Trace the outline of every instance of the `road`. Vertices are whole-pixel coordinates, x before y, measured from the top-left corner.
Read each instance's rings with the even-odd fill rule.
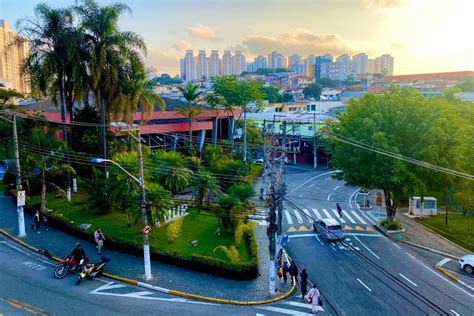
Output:
[[[291,203],[284,203],[283,228],[290,237],[290,242],[285,246],[288,253],[301,267],[308,270],[311,281],[316,282],[330,306],[326,310],[343,315],[474,315],[474,295],[447,280],[431,267],[432,262],[407,246],[398,245],[373,229],[372,224],[383,217],[385,213],[378,211],[360,211],[354,202],[358,188],[333,179],[330,174],[288,167],[286,181],[289,193],[287,197]],[[337,218],[347,232],[347,239],[343,242],[327,243],[312,232],[312,218]],[[341,219],[334,208],[337,201],[344,211]]]

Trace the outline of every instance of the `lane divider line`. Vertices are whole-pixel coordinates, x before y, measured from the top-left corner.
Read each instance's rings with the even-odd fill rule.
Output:
[[[372,290],[363,282],[358,278],[356,278],[358,282],[362,284],[369,292],[372,292]]]

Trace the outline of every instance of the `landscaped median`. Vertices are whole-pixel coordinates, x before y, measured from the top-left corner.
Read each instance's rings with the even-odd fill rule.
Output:
[[[219,229],[218,219],[207,211],[198,212],[190,206],[189,213],[180,219],[179,231],[174,233],[175,237],[173,241],[170,240],[170,233],[169,224],[158,228],[153,228],[149,236],[151,255],[152,259],[176,266],[232,279],[243,280],[255,279],[258,275],[257,248],[253,230],[254,223],[240,224],[245,226],[239,239],[234,234],[217,233]],[[143,240],[140,223],[127,225],[127,214],[118,212],[113,212],[106,214],[100,214],[88,209],[85,195],[74,195],[71,203],[53,193],[48,193],[48,210],[45,212],[51,225],[80,238],[93,242],[93,232],[99,226],[106,237],[106,247],[138,256],[143,256]],[[34,196],[29,198],[27,210],[32,211],[38,209],[40,201],[40,196]],[[193,246],[193,241],[197,241],[197,245]]]

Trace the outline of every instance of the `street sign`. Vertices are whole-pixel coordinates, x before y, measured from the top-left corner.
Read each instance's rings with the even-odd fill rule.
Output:
[[[151,230],[151,226],[149,225],[145,225],[144,229],[143,230],[144,234],[148,234]]]
[[[17,194],[17,205],[18,207],[25,206],[26,195],[24,190],[20,191],[18,191]]]

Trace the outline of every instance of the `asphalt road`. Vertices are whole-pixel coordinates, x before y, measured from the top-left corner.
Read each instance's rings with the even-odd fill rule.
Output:
[[[432,262],[409,247],[399,246],[373,229],[372,222],[376,219],[382,218],[383,212],[373,211],[360,211],[354,203],[358,188],[346,185],[342,182],[332,179],[331,174],[326,174],[322,171],[312,172],[308,170],[294,169],[290,167],[287,171],[288,198],[292,203],[284,203],[283,228],[290,237],[290,242],[286,244],[287,251],[300,267],[308,269],[310,281],[316,282],[330,306],[326,310],[342,315],[474,315],[474,295],[443,277],[431,267]],[[323,218],[330,217],[340,220],[348,233],[346,242],[327,243],[313,233],[309,216],[315,219],[319,214]],[[341,220],[334,211],[336,202],[340,203],[345,212]]]

